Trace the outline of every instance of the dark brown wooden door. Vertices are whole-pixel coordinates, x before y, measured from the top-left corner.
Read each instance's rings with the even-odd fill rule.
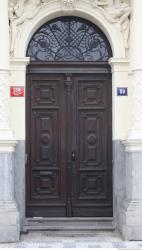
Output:
[[[28,159],[27,166],[27,217],[41,217],[53,217],[57,216],[61,217],[68,216],[84,217],[93,216],[112,216],[112,176],[111,169],[112,161],[111,146],[112,142],[111,127],[112,122],[111,111],[112,104],[111,101],[111,76],[108,69],[108,64],[99,74],[100,65],[94,74],[82,65],[82,69],[74,69],[72,65],[71,69],[66,70],[66,66],[62,67],[61,73],[53,70],[53,73],[47,73],[45,65],[43,71],[41,66],[38,68],[30,68],[27,77],[27,148]]]

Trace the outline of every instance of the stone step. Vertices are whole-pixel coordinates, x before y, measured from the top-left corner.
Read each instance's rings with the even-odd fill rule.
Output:
[[[54,231],[62,231],[66,230],[73,231],[83,231],[102,230],[114,230],[115,228],[113,223],[113,219],[112,217],[90,218],[74,218],[43,218],[39,217],[41,218],[30,218],[26,219],[26,221],[23,231],[41,231],[45,230]]]

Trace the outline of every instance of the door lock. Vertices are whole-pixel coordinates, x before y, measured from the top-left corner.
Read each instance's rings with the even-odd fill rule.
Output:
[[[72,161],[75,161],[77,157],[74,151],[72,154]]]

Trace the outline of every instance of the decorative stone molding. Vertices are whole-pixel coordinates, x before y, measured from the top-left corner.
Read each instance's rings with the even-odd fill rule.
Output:
[[[130,65],[129,67],[130,61],[128,59],[124,58],[111,58],[109,59],[109,63],[111,66],[111,71],[112,73],[117,72],[129,72],[129,69]]]
[[[142,139],[126,139],[128,140],[123,140],[121,141],[122,143],[125,147],[125,151],[128,152],[142,152]]]
[[[103,1],[99,0],[90,0],[90,2],[94,8],[97,8],[103,14],[106,19],[106,20],[112,24],[117,24],[121,31],[124,39],[124,44],[125,48],[128,48],[129,46],[130,26],[130,18],[131,10],[130,5],[123,0],[118,0],[116,4],[116,1],[104,0]]]
[[[74,9],[76,4],[76,0],[61,0],[62,9],[65,10],[69,10],[67,11],[72,10]]]
[[[26,57],[22,58],[14,58],[10,59],[10,71],[13,71],[11,72],[16,71],[26,71],[26,67],[29,63],[30,62],[30,58]]]
[[[10,30],[10,51],[11,55],[13,54],[14,46],[16,37],[22,24],[27,21],[32,19],[37,15],[40,10],[47,2],[47,0],[17,0],[15,4],[11,3],[9,9]]]
[[[18,142],[15,140],[0,140],[0,152],[3,152],[1,153],[6,152],[14,152],[15,150],[15,148]]]
[[[61,11],[66,11],[71,12],[69,11],[77,10],[80,4],[84,4],[89,7],[90,6],[94,12],[99,12],[99,13],[109,24],[117,26],[116,27],[117,30],[118,28],[120,33],[121,32],[124,39],[124,47],[127,48],[129,47],[130,20],[131,9],[129,4],[121,0],[118,0],[117,5],[114,1],[106,0],[102,1],[98,0],[88,0],[84,3],[80,0],[55,0],[53,4],[60,6]],[[53,3],[49,0],[17,0],[15,4],[11,3],[9,7],[10,32],[10,51],[11,55],[14,55],[15,40],[20,30],[22,25],[26,22],[28,22],[31,20],[40,13],[41,10],[49,8]]]

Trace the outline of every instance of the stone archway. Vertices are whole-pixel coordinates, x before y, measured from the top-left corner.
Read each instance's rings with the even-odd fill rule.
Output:
[[[108,41],[103,32],[95,25],[83,19],[72,16],[66,16],[51,20],[38,29],[33,36],[28,46],[27,53],[31,60],[27,69],[26,102],[26,131],[28,162],[26,166],[27,176],[27,217],[33,217],[111,217],[112,215],[112,109],[112,88],[110,67],[107,60],[113,55]]]
[[[114,164],[114,172],[113,176],[114,182],[114,216],[117,227],[120,221],[120,217],[119,212],[120,208],[120,204],[123,200],[124,192],[121,193],[120,197],[116,197],[118,192],[123,189],[123,183],[118,183],[116,180],[119,175],[119,180],[123,175],[123,170],[117,167],[120,163],[117,158],[115,151],[120,152],[121,161],[123,161],[124,153],[122,146],[120,144],[120,140],[125,138],[128,123],[127,118],[127,110],[123,112],[126,112],[124,124],[125,124],[125,128],[120,130],[117,125],[119,121],[123,119],[119,109],[122,105],[121,101],[119,102],[116,96],[116,86],[121,86],[121,83],[127,84],[126,79],[128,78],[128,74],[129,62],[126,57],[126,52],[123,38],[121,30],[117,23],[111,24],[103,15],[98,9],[92,7],[89,0],[88,3],[82,3],[82,1],[78,1],[74,9],[62,9],[60,2],[56,0],[57,1],[51,1],[50,5],[47,5],[43,8],[39,8],[35,16],[31,19],[24,21],[17,34],[13,53],[13,57],[11,59],[11,78],[21,82],[21,80],[25,86],[25,70],[29,60],[26,56],[26,50],[31,37],[38,28],[46,22],[57,17],[67,15],[71,17],[72,13],[76,16],[84,18],[90,21],[95,24],[104,32],[108,39],[111,45],[113,52],[113,57],[110,61],[112,71],[113,101],[113,144],[114,158],[113,156]],[[25,151],[24,147],[25,143],[25,128],[23,124],[25,124],[25,107],[24,102],[21,107],[23,111],[21,115],[22,130],[23,131],[19,130],[19,147],[16,152],[18,159],[22,158],[21,165],[21,169],[17,169],[19,165],[16,162],[16,175],[20,176],[16,184],[16,197],[19,207],[21,218],[21,225],[24,225],[25,221],[25,199],[23,193],[24,188],[25,184],[24,172],[25,164]],[[22,190],[18,191],[20,186],[22,186]],[[15,124],[15,133],[17,133],[16,128]]]
[[[110,43],[113,53],[113,57],[116,58],[125,58],[125,49],[123,37],[121,31],[117,26],[117,23],[113,25],[107,21],[104,17],[97,9],[93,9],[91,4],[90,3],[86,5],[79,1],[78,0],[78,4],[75,9],[71,10],[63,11],[59,5],[57,1],[50,3],[50,9],[48,5],[43,8],[42,8],[37,11],[37,15],[31,19],[27,22],[27,21],[23,23],[21,28],[19,31],[15,40],[15,45],[13,53],[15,58],[21,58],[25,57],[27,47],[30,40],[35,31],[45,23],[57,17],[69,15],[70,17],[73,13],[73,15],[81,18],[84,18],[89,21],[97,25],[104,33],[108,39]],[[118,37],[117,41],[116,37]]]

